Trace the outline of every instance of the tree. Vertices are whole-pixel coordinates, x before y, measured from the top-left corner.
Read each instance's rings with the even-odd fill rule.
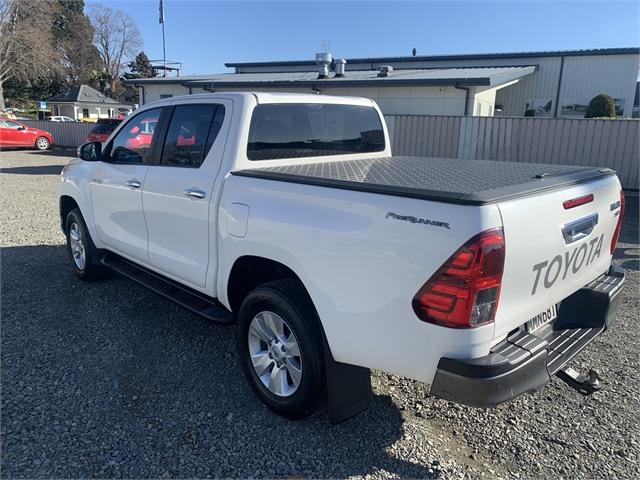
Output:
[[[88,39],[93,39],[94,31],[89,19],[84,13],[85,0],[55,0],[55,5],[56,16],[53,23],[53,33],[59,52],[61,63],[64,69],[69,85],[91,84],[91,71],[101,68],[101,61],[96,47]]]
[[[52,36],[51,21],[53,14],[52,3],[38,0],[0,0],[0,109],[5,108],[4,93],[4,84],[9,81],[19,85],[29,85],[40,80],[57,78],[60,74],[60,65]]]
[[[133,61],[129,62],[128,67],[130,71],[129,73],[125,73],[125,78],[153,78],[157,76],[156,70],[152,66],[152,65],[147,56],[144,52],[140,52]]]
[[[614,118],[616,117],[615,102],[613,98],[606,94],[602,93],[591,99],[588,105],[585,118],[590,118],[605,117]]]
[[[89,14],[94,31],[93,39],[102,63],[102,67],[109,80],[108,90],[104,93],[113,96],[117,96],[120,90],[119,79],[124,70],[126,60],[132,58],[135,53],[141,49],[142,41],[136,23],[128,14],[120,10],[116,10],[100,5],[92,5]]]

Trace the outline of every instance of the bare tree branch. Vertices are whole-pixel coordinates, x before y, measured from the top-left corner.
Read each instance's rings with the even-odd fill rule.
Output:
[[[135,21],[126,13],[120,10],[116,10],[100,5],[91,5],[89,16],[94,29],[94,42],[102,61],[105,72],[109,78],[111,94],[116,94],[119,84],[118,80],[125,70],[126,62],[134,57],[137,52],[142,49],[142,41]]]

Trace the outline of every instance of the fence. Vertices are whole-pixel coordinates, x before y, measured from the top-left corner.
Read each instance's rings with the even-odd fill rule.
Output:
[[[640,167],[640,120],[608,120],[548,118],[434,116],[410,115],[390,115],[385,117],[388,125],[393,155],[411,155],[466,159],[476,159],[542,163],[552,163],[609,167],[616,170],[624,188],[637,190],[639,186],[638,172]]]
[[[598,166],[604,166],[616,170],[624,188],[638,190],[639,186],[640,150],[640,120],[608,120],[548,118],[435,116],[411,115],[390,115],[385,117],[389,128],[393,154],[398,155],[411,155],[466,159],[474,159]],[[46,130],[52,133],[55,145],[75,147],[83,143],[93,124],[77,122],[26,121],[29,126]]]
[[[76,147],[84,143],[86,136],[95,124],[82,122],[63,122],[41,121],[23,121],[23,123],[31,127],[49,131],[53,136],[55,146]]]

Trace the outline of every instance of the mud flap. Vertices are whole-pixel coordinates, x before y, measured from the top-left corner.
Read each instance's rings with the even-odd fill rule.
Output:
[[[370,372],[367,368],[346,364],[335,361],[331,353],[327,342],[323,334],[323,341],[327,395],[327,406],[330,423],[335,424],[343,422],[357,415],[369,406],[372,395]]]

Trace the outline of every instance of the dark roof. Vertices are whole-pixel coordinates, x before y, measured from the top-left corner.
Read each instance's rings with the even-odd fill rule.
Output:
[[[374,70],[350,71],[343,77],[332,77],[324,79],[318,79],[318,72],[239,73],[235,74],[216,74],[195,80],[187,80],[183,78],[159,79],[127,79],[126,83],[141,85],[164,83],[180,83],[186,87],[196,87],[201,88],[221,86],[230,88],[281,87],[292,87],[306,85],[320,88],[354,86],[381,85],[412,85],[416,86],[437,85],[497,86],[530,74],[536,70],[536,66],[522,66],[518,67],[449,68],[435,69],[416,69],[396,70],[386,77],[378,77],[378,72]]]
[[[54,96],[48,99],[48,102],[53,103],[89,103],[94,104],[98,103],[120,105],[121,103],[113,99],[86,85],[81,85],[74,87],[65,93]]]
[[[640,47],[632,47],[628,48],[611,48],[576,50],[521,52],[489,53],[483,54],[453,54],[422,56],[375,57],[363,58],[347,58],[347,64],[354,63],[376,63],[409,62],[442,61],[478,60],[502,58],[534,58],[568,56],[588,56],[611,55],[640,54]],[[297,61],[277,61],[255,62],[238,62],[224,63],[228,67],[289,66],[298,66],[315,65],[315,60],[301,60]]]

